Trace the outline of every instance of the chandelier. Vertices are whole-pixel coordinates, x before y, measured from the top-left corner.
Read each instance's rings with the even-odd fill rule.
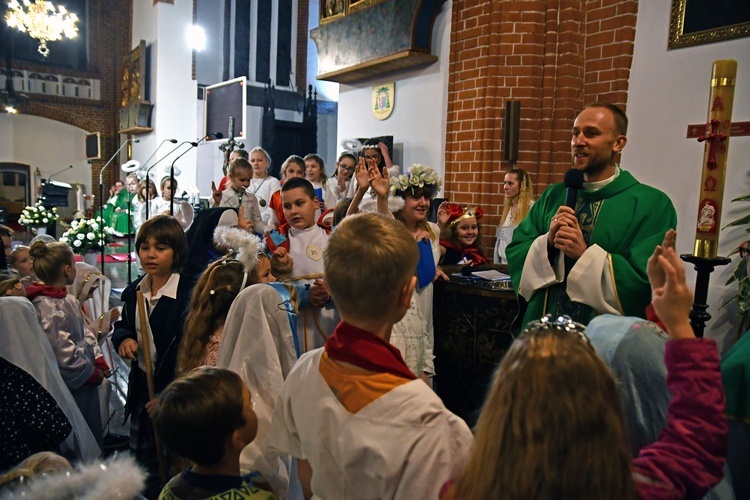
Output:
[[[8,25],[12,28],[16,28],[22,32],[28,32],[29,36],[39,41],[38,52],[46,58],[50,52],[46,42],[61,40],[64,34],[66,38],[73,38],[77,36],[77,15],[69,12],[62,6],[56,7],[51,2],[44,0],[22,0],[22,3],[17,0],[9,0],[5,18]]]

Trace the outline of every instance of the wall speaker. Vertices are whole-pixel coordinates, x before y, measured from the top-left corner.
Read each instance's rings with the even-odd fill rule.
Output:
[[[85,156],[87,160],[96,159],[101,159],[101,154],[100,133],[96,132],[98,133],[86,134],[85,139]]]
[[[521,101],[506,101],[505,116],[504,152],[504,161],[515,163],[518,159],[519,147],[520,119]]]

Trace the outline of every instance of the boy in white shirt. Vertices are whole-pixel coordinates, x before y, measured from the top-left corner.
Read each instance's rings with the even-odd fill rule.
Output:
[[[414,240],[401,223],[376,214],[348,216],[330,237],[325,253],[326,282],[343,319],[323,347],[303,355],[287,377],[276,405],[269,441],[270,448],[297,457],[302,485],[316,498],[436,498],[443,482],[462,470],[473,442],[472,434],[464,421],[447,410],[438,396],[409,370],[398,350],[388,342],[393,325],[401,319],[409,308],[416,281],[415,271],[419,257]]]

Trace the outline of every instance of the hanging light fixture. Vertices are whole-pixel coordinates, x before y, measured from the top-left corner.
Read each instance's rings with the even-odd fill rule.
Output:
[[[76,38],[78,30],[77,26],[78,18],[76,14],[70,13],[62,6],[57,7],[51,2],[44,0],[21,0],[9,0],[5,18],[9,27],[16,28],[22,32],[28,32],[29,36],[39,41],[38,52],[46,58],[50,52],[46,42],[61,40],[64,36],[68,38]]]

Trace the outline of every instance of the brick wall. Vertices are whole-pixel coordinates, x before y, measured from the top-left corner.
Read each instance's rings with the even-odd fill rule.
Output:
[[[502,186],[504,172],[515,165],[503,161],[504,118],[506,100],[521,101],[521,117],[519,139],[519,159],[515,166],[530,172],[537,196],[551,183],[560,182],[570,163],[570,130],[573,118],[585,103],[601,100],[625,105],[635,30],[637,1],[595,0],[454,0],[452,6],[451,45],[450,51],[445,171],[445,196],[460,204],[479,204],[485,209],[483,244],[488,252],[494,244],[494,227],[498,224],[504,201]]]
[[[99,101],[32,94],[30,100],[17,106],[20,113],[48,118],[78,127],[88,132],[102,132],[102,156],[105,160],[92,160],[91,165],[91,178],[93,192],[98,196],[99,172],[105,163],[115,152],[119,146],[119,136],[117,132],[119,121],[119,99],[121,68],[121,62],[130,50],[132,7],[132,0],[109,0],[105,2],[88,2],[88,53],[89,63],[87,71],[78,71],[14,60],[12,64],[14,69],[24,69],[48,73],[60,72],[70,76],[100,79],[100,97]],[[104,182],[106,187],[119,177],[117,170],[110,166],[105,172]],[[50,50],[54,50],[53,43]]]

